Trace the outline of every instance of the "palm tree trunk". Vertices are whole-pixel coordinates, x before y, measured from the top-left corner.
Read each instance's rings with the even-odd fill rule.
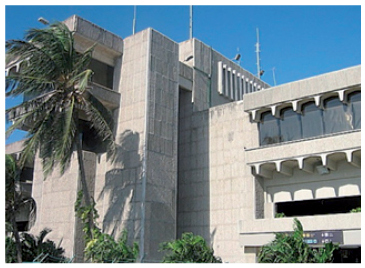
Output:
[[[11,222],[13,230],[13,236],[14,234],[16,248],[17,254],[17,261],[18,263],[22,263],[22,250],[19,233],[18,230],[16,223],[15,215],[15,211],[14,209],[12,214],[11,212]]]
[[[88,224],[89,226],[87,236],[91,239],[93,238],[93,234],[92,231],[94,227],[94,222],[93,211],[91,208],[91,198],[89,193],[86,179],[85,170],[83,159],[82,142],[82,133],[80,133],[77,129],[76,137],[76,141],[77,153],[79,168],[79,172],[83,194],[84,199],[84,203],[86,207],[90,208],[90,212],[88,214]]]

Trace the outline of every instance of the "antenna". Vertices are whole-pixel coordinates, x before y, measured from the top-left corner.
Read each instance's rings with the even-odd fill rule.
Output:
[[[275,67],[272,68],[273,78],[274,86],[278,85],[276,84],[275,71]]]
[[[260,78],[261,78],[262,72],[261,73],[260,60],[260,51],[259,34],[259,30],[260,29],[256,28],[257,39],[256,46],[256,52],[257,68],[257,77]]]
[[[134,11],[133,24],[132,33],[134,36],[135,32],[136,20],[136,5],[134,5]]]
[[[189,22],[190,20],[189,31],[189,39],[192,39],[193,37],[193,7],[194,6],[190,5],[190,18]]]

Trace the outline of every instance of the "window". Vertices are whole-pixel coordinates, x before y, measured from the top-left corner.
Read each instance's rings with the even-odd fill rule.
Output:
[[[94,73],[92,77],[92,82],[94,82],[98,84],[106,87],[110,89],[113,89],[113,75],[114,69],[113,67],[101,62],[94,59],[92,59],[90,63],[89,67]]]
[[[361,129],[361,92],[357,91],[352,93],[348,96],[348,102],[349,100],[348,107],[350,111],[351,109],[352,121],[352,128],[355,129]]]
[[[260,145],[264,145],[277,143],[281,141],[280,131],[279,120],[272,115],[270,111],[266,112],[261,115],[261,121],[259,124],[260,141]]]
[[[301,118],[299,114],[295,112],[294,112],[292,108],[286,108],[281,111],[281,117],[282,121],[280,122],[280,126],[282,141],[290,141],[297,140],[302,138],[302,133]]]
[[[303,105],[302,112],[302,116],[301,120],[302,128],[303,138],[305,138],[323,135],[324,131],[323,130],[323,119],[322,110],[317,107],[314,102],[314,100]]]
[[[276,203],[276,213],[282,213],[288,217],[300,216],[315,215],[321,215],[341,213],[348,213],[352,210],[361,207],[361,196],[352,196],[350,197],[340,197],[324,199],[319,199],[299,201],[286,202],[282,202]]]
[[[324,101],[323,124],[324,122],[324,133],[327,134],[350,130],[352,129],[352,119],[351,112],[347,110],[347,105],[343,104],[337,97],[332,97]]]

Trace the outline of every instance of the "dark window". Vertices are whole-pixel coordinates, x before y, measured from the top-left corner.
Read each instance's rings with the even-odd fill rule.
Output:
[[[302,138],[302,131],[301,118],[299,114],[295,112],[294,112],[292,108],[286,108],[281,111],[281,117],[282,121],[280,122],[280,126],[282,141],[290,141],[297,140]]]
[[[352,93],[348,96],[349,104],[348,103],[350,111],[351,109],[352,119],[352,125],[353,129],[361,129],[361,92],[357,91]]]
[[[276,213],[282,213],[288,217],[296,216],[319,215],[331,214],[342,213],[348,213],[352,210],[361,207],[361,196],[353,196],[351,197],[345,197],[335,198],[321,199],[298,201],[288,202],[284,202],[276,203]]]
[[[89,67],[94,73],[92,77],[92,82],[94,82],[98,84],[106,87],[110,89],[113,89],[113,75],[114,69],[113,67],[94,59],[92,59],[90,63]]]
[[[277,143],[281,141],[280,132],[279,120],[272,115],[270,111],[266,112],[261,115],[261,121],[259,124],[260,141],[260,145],[264,145]]]
[[[28,221],[18,221],[17,223],[16,221],[17,228],[19,232],[25,232],[29,230],[28,225]]]
[[[301,117],[302,128],[303,138],[313,137],[323,135],[324,131],[323,130],[323,119],[322,110],[317,107],[313,101],[307,103],[303,105],[302,110],[302,119]]]
[[[350,130],[352,129],[352,117],[350,111],[348,111],[347,106],[342,103],[337,97],[332,97],[324,101],[324,110],[323,115],[324,129],[324,133],[327,134]]]

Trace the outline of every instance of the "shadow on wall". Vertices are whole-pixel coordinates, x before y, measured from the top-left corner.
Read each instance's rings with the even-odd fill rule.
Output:
[[[191,101],[191,93],[180,89],[179,117],[178,170],[178,204],[177,235],[179,239],[184,232],[190,232],[203,237],[209,245],[214,241],[215,229],[210,233],[210,185],[209,174],[210,170],[209,151],[209,111],[193,112],[193,104]]]
[[[128,240],[136,240],[137,238],[139,227],[135,225],[135,216],[139,207],[137,208],[135,203],[137,186],[141,172],[141,157],[138,152],[139,144],[139,134],[130,130],[126,130],[121,135],[119,140],[116,158],[114,164],[115,168],[108,171],[105,175],[105,185],[98,198],[99,199],[104,199],[103,203],[107,206],[102,223],[102,230],[110,234],[115,237],[119,237],[119,236],[123,230],[128,230]]]

